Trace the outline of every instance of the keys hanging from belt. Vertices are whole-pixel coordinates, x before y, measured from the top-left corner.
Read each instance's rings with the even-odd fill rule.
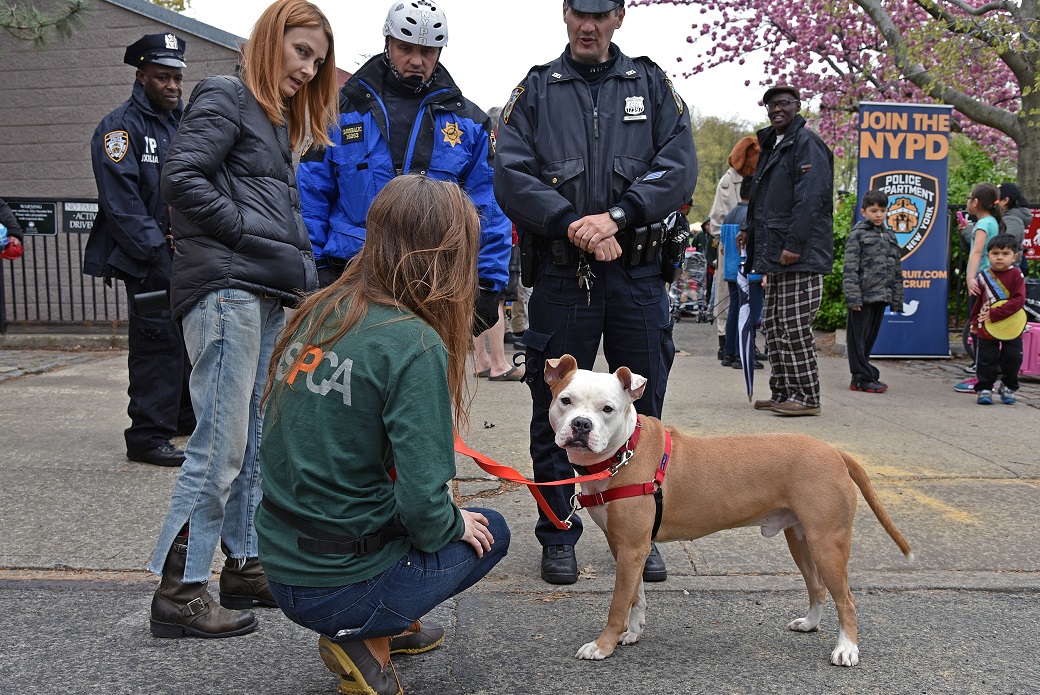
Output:
[[[577,269],[577,278],[579,288],[585,290],[587,294],[587,305],[591,305],[591,290],[595,276],[592,272],[587,260],[586,254],[583,250],[579,257]]]

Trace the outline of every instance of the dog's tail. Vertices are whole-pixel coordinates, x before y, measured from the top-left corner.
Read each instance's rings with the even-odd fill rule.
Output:
[[[839,452],[845,463],[850,476],[860,490],[867,503],[882,526],[900,549],[907,560],[913,562],[914,556],[911,547],[898,529],[874,491],[867,473],[857,461],[845,452]]]

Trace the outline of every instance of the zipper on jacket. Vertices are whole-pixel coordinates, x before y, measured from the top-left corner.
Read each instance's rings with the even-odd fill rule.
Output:
[[[372,102],[378,105],[381,112],[383,121],[381,131],[382,134],[387,143],[388,150],[392,152],[390,148],[389,116],[385,105],[379,97],[377,91],[373,89],[363,80],[359,80],[360,85],[364,88],[366,97]],[[391,156],[391,161],[389,171],[391,178],[396,175]],[[380,125],[377,118],[377,126]],[[373,110],[370,104],[369,109]]]
[[[403,173],[410,173],[411,161],[414,155],[416,142],[420,132],[424,114],[429,109],[429,116],[434,126],[436,125],[436,121],[429,103],[435,98],[450,90],[442,89],[427,95],[421,102],[417,114],[416,120],[413,126],[403,165]],[[432,164],[432,150],[431,153],[431,160],[430,164]],[[424,171],[423,174],[428,173]]]

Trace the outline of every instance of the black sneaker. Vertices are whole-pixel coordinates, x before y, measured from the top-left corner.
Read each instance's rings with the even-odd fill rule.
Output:
[[[551,584],[565,585],[577,583],[578,573],[575,554],[573,545],[550,545],[543,547],[541,566],[541,576],[544,581]]]
[[[721,366],[726,367],[731,367],[736,361],[739,365],[739,360],[736,356],[732,355],[724,355],[721,360]]]

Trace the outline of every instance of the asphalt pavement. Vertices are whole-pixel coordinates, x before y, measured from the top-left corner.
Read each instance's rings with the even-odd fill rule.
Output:
[[[1035,693],[1040,674],[1035,655],[1040,647],[1040,463],[1037,445],[1040,380],[1025,381],[1018,404],[983,407],[952,389],[966,360],[879,360],[887,394],[849,392],[847,365],[829,334],[820,339],[823,412],[819,417],[785,418],[750,408],[740,371],[719,366],[714,326],[684,320],[674,330],[678,353],[666,397],[665,421],[697,435],[803,431],[851,453],[864,465],[889,512],[914,549],[917,561],[909,565],[862,502],[857,513],[849,575],[859,615],[861,665],[850,669],[829,665],[838,627],[830,601],[818,633],[796,634],[784,627],[807,610],[806,590],[781,538],[763,539],[756,529],[735,529],[694,541],[661,545],[669,581],[647,586],[648,622],[642,640],[601,662],[578,661],[573,654],[603,628],[615,571],[603,536],[590,521],[578,546],[580,580],[571,587],[551,587],[538,578],[539,547],[532,534],[535,506],[527,489],[493,479],[460,457],[456,491],[463,504],[495,508],[505,515],[513,532],[509,556],[482,582],[426,617],[448,627],[446,643],[428,654],[394,659],[406,694],[731,693]],[[126,355],[119,345],[49,338],[45,344],[4,336],[0,345],[0,695],[51,693],[334,693],[337,680],[318,659],[315,635],[290,623],[276,610],[260,609],[260,628],[248,636],[219,640],[151,638],[147,608],[157,580],[145,569],[177,472],[126,461],[121,431],[126,427]],[[525,384],[479,381],[466,443],[530,476],[527,435],[530,402]],[[768,369],[757,372],[756,397],[767,396]]]

